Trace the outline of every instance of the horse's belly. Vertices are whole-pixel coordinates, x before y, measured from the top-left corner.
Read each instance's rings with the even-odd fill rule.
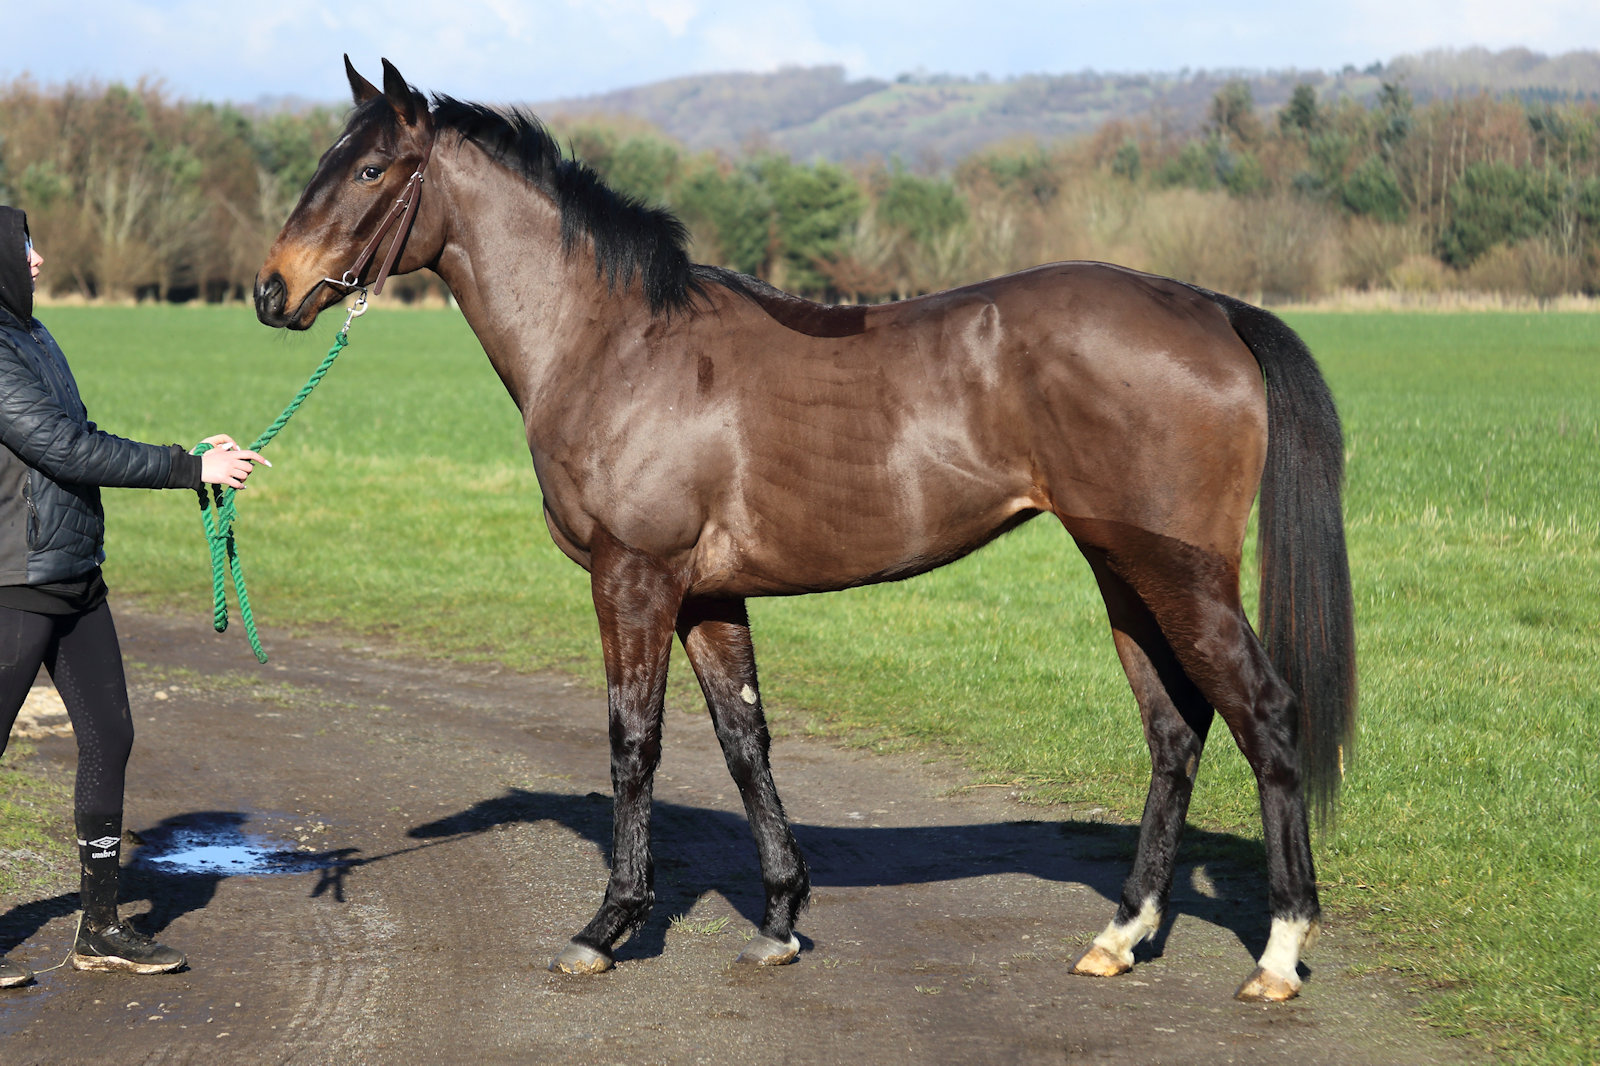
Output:
[[[694,590],[707,594],[750,596],[795,594],[842,589],[912,576],[962,557],[1041,510],[1032,497],[989,493],[986,500],[907,498],[903,493],[877,497],[869,501],[840,499],[835,493],[755,512],[737,526],[709,525],[696,551]]]

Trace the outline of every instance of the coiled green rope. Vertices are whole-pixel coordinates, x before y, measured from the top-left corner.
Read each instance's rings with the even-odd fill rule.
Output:
[[[237,516],[235,498],[237,490],[217,485],[202,486],[200,497],[202,521],[211,557],[214,609],[213,626],[218,633],[226,631],[229,620],[225,589],[225,574],[231,574],[248,640],[258,661],[265,664],[268,658],[260,642],[248,594],[241,560],[238,553],[234,527]],[[258,453],[280,432],[328,371],[339,354],[348,345],[348,331],[352,321],[366,311],[366,291],[361,290],[331,348],[306,383],[278,417],[247,449]],[[202,442],[191,453],[200,456],[214,447]]]

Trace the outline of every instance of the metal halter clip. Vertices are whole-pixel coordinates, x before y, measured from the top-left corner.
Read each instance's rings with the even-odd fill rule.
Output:
[[[349,309],[346,320],[339,332],[340,337],[346,336],[354,319],[364,314],[367,310],[367,300],[368,294],[366,288],[360,288],[357,293],[356,299]]]
[[[340,278],[326,277],[320,280],[324,283],[340,287],[348,290],[352,290],[360,287],[358,274],[354,271],[347,270]]]

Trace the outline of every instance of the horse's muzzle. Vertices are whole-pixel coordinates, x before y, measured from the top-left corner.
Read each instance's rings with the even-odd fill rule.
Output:
[[[286,313],[287,287],[280,274],[274,272],[269,275],[257,277],[254,292],[254,301],[258,319],[265,325],[281,328],[289,324]]]

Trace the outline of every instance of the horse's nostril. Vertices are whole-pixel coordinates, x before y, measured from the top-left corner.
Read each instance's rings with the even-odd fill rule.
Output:
[[[255,304],[259,319],[268,324],[272,324],[272,320],[281,318],[286,304],[286,287],[281,275],[274,273],[264,279],[258,277],[255,292]]]

